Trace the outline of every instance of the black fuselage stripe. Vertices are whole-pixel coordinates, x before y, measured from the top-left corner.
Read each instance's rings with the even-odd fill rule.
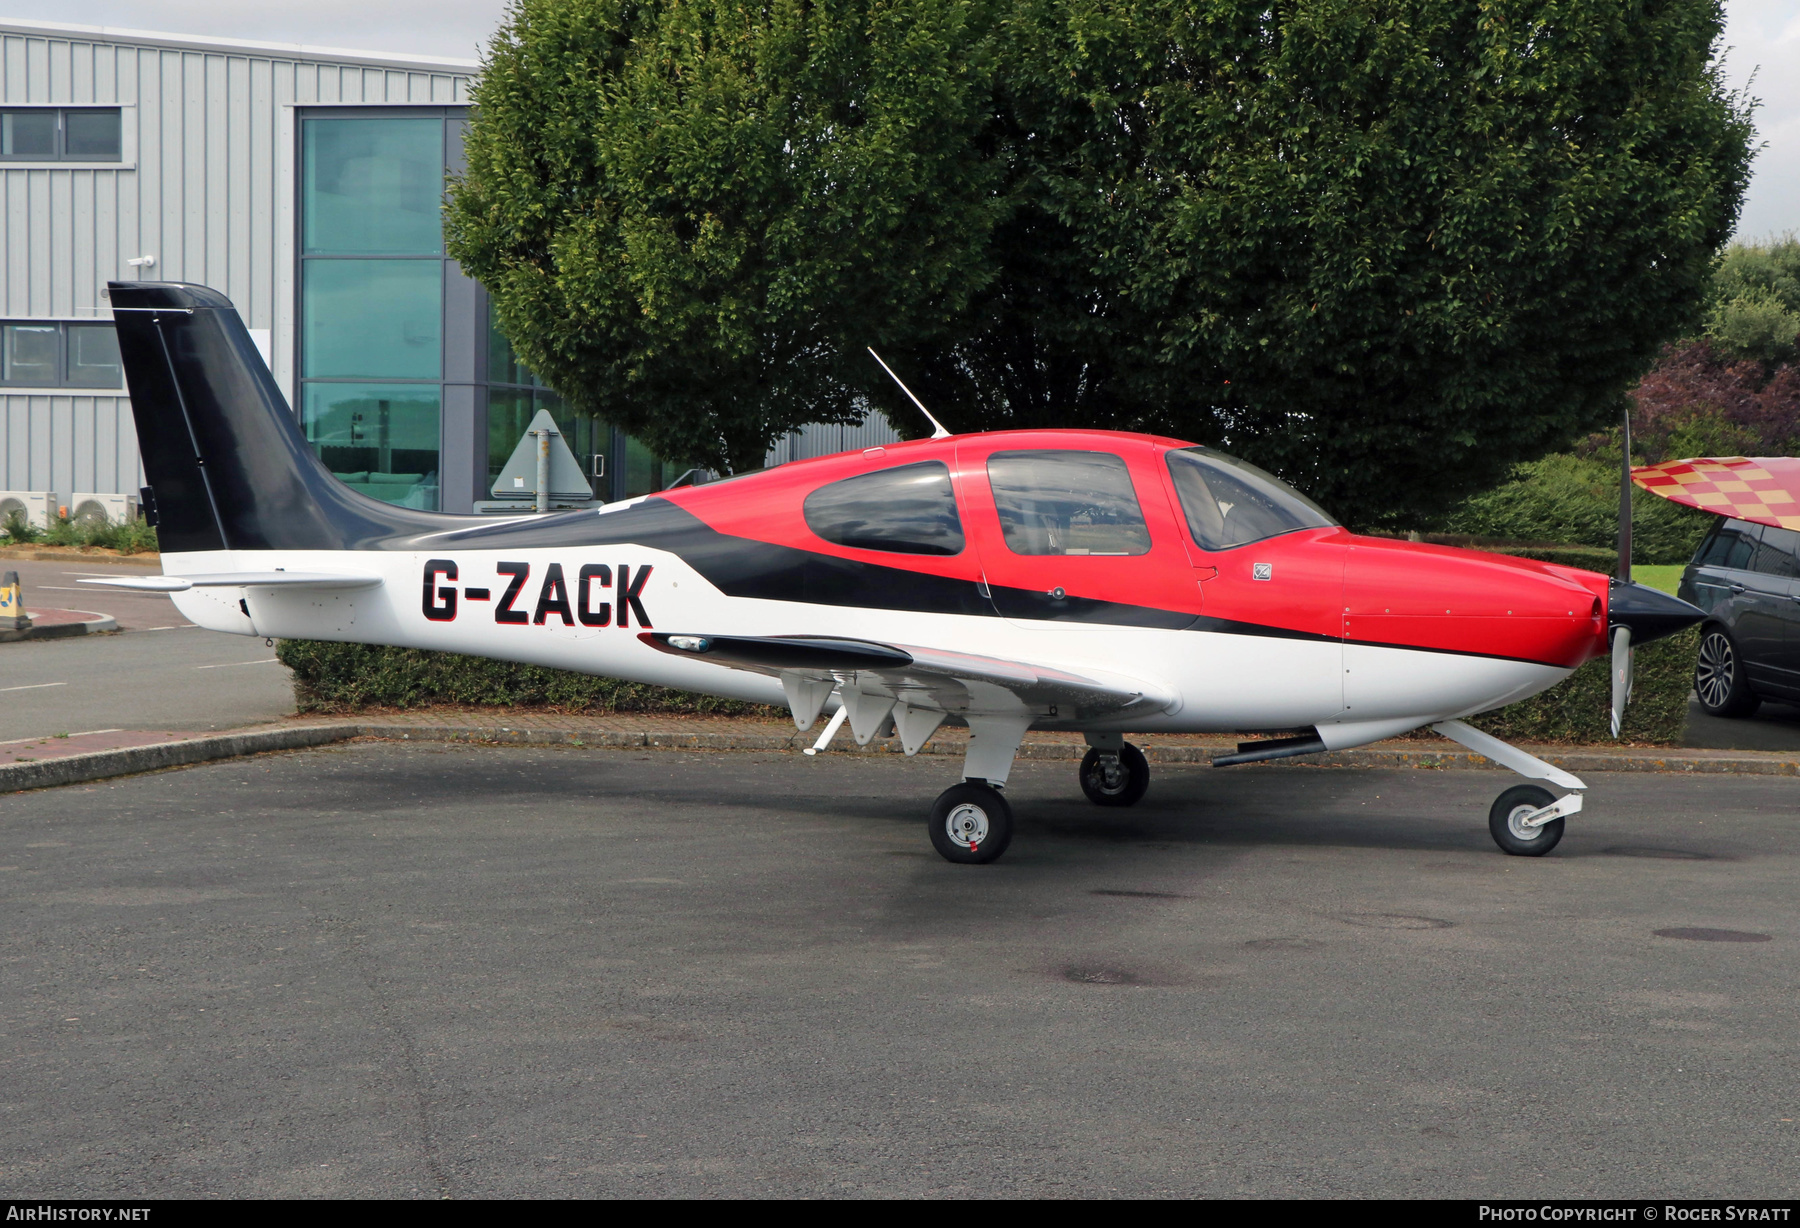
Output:
[[[1332,635],[1148,606],[1073,597],[1055,599],[1038,591],[992,586],[993,598],[982,596],[977,582],[833,556],[720,532],[669,500],[651,497],[633,506],[609,513],[579,512],[520,521],[475,524],[456,532],[394,538],[381,548],[449,553],[461,545],[481,550],[582,549],[608,545],[635,545],[675,555],[729,597],[885,611],[1013,618],[1033,622],[1095,624],[1357,645],[1545,664],[1535,660],[1481,652],[1348,640]]]

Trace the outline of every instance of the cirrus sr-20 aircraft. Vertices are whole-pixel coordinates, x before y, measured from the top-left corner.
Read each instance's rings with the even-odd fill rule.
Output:
[[[1493,803],[1489,830],[1507,853],[1547,853],[1582,804],[1582,780],[1464,724],[1463,718],[1540,693],[1595,656],[1615,654],[1615,722],[1629,684],[1629,648],[1699,621],[1697,608],[1650,589],[1589,572],[1491,554],[1358,536],[1275,477],[1218,452],[1162,437],[1087,430],[1034,430],[938,437],[830,456],[582,511],[506,517],[439,514],[374,502],[337,481],[312,451],[232,304],[216,291],[176,282],[109,285],[165,575],[109,583],[165,591],[194,624],[228,633],[410,646],[519,661],[785,706],[802,732],[830,713],[828,736],[846,719],[857,744],[893,735],[912,756],[948,721],[971,731],[961,778],[935,801],[927,828],[935,848],[951,862],[990,863],[1007,849],[1014,822],[1003,788],[1028,729],[1081,731],[1090,748],[1078,771],[1081,788],[1099,806],[1130,806],[1145,794],[1149,766],[1128,735],[1220,731],[1258,735],[1215,767],[1353,747],[1428,726],[1528,778]]]

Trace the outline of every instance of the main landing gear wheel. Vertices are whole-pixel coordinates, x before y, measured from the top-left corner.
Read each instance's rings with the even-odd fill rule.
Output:
[[[944,791],[934,803],[929,824],[930,837],[936,850],[948,861],[965,864],[985,864],[1000,858],[1012,839],[1012,812],[1009,804],[998,790],[986,784],[966,781]]]
[[[1694,689],[1704,710],[1710,715],[1721,717],[1747,717],[1758,708],[1761,701],[1744,676],[1742,661],[1734,642],[1723,628],[1711,625],[1703,634],[1695,666]]]
[[[1143,752],[1127,742],[1116,755],[1108,755],[1097,748],[1090,748],[1080,765],[1079,779],[1082,790],[1091,802],[1101,806],[1126,807],[1136,804],[1144,795],[1149,782],[1150,769]]]
[[[1532,812],[1556,801],[1556,796],[1542,786],[1523,784],[1508,789],[1497,798],[1490,810],[1490,833],[1503,852],[1517,856],[1541,856],[1551,851],[1564,835],[1565,821],[1561,816],[1537,827],[1524,827],[1521,820]]]

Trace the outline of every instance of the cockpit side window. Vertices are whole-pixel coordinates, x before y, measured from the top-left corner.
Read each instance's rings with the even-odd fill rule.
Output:
[[[1168,451],[1167,465],[1195,541],[1206,551],[1224,550],[1305,528],[1336,526],[1337,522],[1298,491],[1256,467],[1209,449],[1196,447]]]
[[[1150,536],[1124,460],[1111,453],[1065,450],[995,452],[987,462],[988,473],[1006,545],[1016,555],[1142,555],[1150,550]]]
[[[843,479],[815,490],[804,499],[803,516],[813,532],[826,541],[853,548],[922,555],[957,555],[963,550],[965,541],[952,490],[948,467],[941,462],[931,461],[900,466]]]

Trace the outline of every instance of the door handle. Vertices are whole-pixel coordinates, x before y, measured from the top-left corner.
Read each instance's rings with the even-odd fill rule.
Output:
[[[1741,594],[1748,591],[1745,585],[1733,583],[1728,586],[1730,591],[1735,594]]]

